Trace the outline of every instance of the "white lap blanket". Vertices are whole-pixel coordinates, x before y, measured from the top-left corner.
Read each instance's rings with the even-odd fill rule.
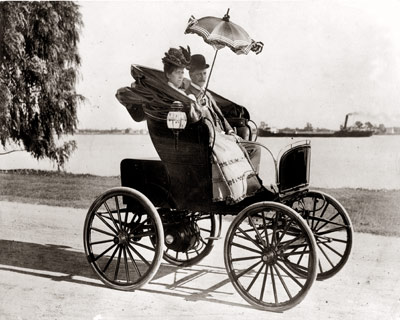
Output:
[[[212,178],[213,188],[213,201],[226,201],[226,203],[231,204],[237,203],[246,197],[252,195],[261,188],[260,182],[247,156],[237,143],[235,137],[216,132],[215,137],[215,142],[213,150]]]

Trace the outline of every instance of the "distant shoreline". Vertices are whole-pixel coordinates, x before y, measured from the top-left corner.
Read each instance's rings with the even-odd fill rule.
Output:
[[[124,132],[125,130],[120,131],[94,130],[92,131],[79,131],[74,134],[79,135],[77,134],[82,135],[148,135],[148,132],[135,132],[137,131]]]

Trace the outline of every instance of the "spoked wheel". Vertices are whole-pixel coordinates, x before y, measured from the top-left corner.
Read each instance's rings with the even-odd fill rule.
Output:
[[[165,251],[163,256],[165,260],[174,265],[183,267],[195,265],[211,252],[217,231],[216,224],[217,224],[215,215],[211,213],[183,211],[184,212],[170,211],[162,214],[162,219],[164,227],[165,243]]]
[[[331,277],[341,270],[348,260],[352,246],[353,233],[351,221],[347,212],[339,202],[331,196],[325,193],[316,191],[309,191],[292,202],[291,207],[301,215],[306,220],[314,235],[317,245],[318,259],[319,257],[317,280],[324,280]]]
[[[152,279],[160,266],[163,250],[163,229],[160,217],[151,202],[141,193],[133,189],[122,187],[117,187],[109,190],[97,198],[92,205],[87,214],[84,227],[84,247],[90,265],[103,282],[108,286],[115,289],[128,290],[139,288]]]
[[[251,304],[261,309],[271,311],[282,311],[292,308],[303,300],[315,280],[317,271],[317,257],[315,240],[306,222],[292,209],[282,204],[273,202],[261,202],[252,205],[241,211],[231,224],[227,233],[224,248],[224,256],[225,264],[229,277],[235,288],[243,298]],[[301,270],[307,277],[299,276],[294,270]]]

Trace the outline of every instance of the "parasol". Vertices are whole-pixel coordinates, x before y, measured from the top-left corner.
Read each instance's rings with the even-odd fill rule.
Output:
[[[193,16],[189,19],[185,34],[191,33],[201,36],[205,42],[213,46],[215,50],[214,58],[211,67],[205,90],[206,91],[218,51],[223,48],[226,47],[230,48],[236,54],[247,54],[252,51],[259,55],[263,48],[263,43],[254,41],[242,27],[230,21],[229,8],[223,18],[220,18],[209,16],[197,19]]]

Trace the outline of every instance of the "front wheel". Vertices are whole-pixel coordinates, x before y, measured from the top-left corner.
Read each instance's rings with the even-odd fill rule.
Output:
[[[163,229],[160,217],[151,202],[141,193],[133,189],[124,187],[118,187],[109,190],[97,198],[88,211],[84,226],[84,246],[88,262],[101,281],[111,288],[123,290],[131,290],[139,288],[152,279],[160,265],[163,252]]]
[[[261,202],[249,206],[239,213],[229,227],[224,244],[224,259],[228,275],[238,293],[251,304],[261,309],[269,311],[282,311],[292,308],[303,300],[314,282],[317,274],[317,261],[316,244],[311,231],[306,222],[292,209],[282,204],[274,202]],[[298,276],[299,269],[306,277]]]

